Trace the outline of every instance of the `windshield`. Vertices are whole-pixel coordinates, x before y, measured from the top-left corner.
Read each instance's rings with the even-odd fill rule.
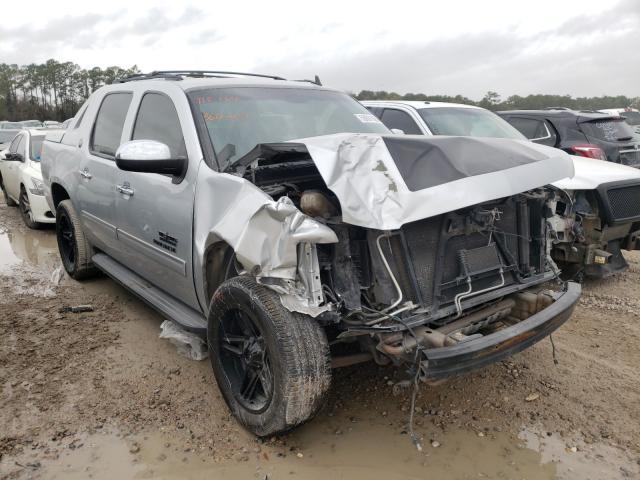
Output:
[[[640,125],[640,112],[632,111],[627,111],[620,113],[620,117],[621,116],[626,119],[627,123],[630,125],[635,126]]]
[[[31,136],[30,147],[30,158],[34,161],[40,162],[41,158],[42,148],[43,146],[44,136]]]
[[[581,123],[581,126],[585,134],[589,137],[608,142],[628,141],[634,138],[635,134],[629,125],[623,118],[607,118],[600,120],[593,120]]]
[[[25,126],[23,124],[15,122],[5,122],[7,123],[3,123],[1,126],[2,129],[21,129]]]
[[[491,112],[484,109],[452,107],[418,109],[418,112],[434,135],[468,136],[475,137],[488,137],[526,140],[523,135],[503,119]]]
[[[390,131],[373,115],[347,94],[326,90],[286,88],[251,87],[238,87],[234,88],[191,91],[189,97],[203,118],[215,150],[219,165],[223,169],[246,154],[259,143],[272,143],[344,132],[353,133],[371,133],[386,134]]]

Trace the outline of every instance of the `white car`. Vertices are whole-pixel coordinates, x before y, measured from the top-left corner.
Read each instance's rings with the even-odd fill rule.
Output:
[[[602,277],[624,270],[628,266],[620,250],[640,249],[640,231],[637,226],[640,219],[640,196],[635,194],[640,190],[640,170],[626,166],[583,157],[572,156],[576,176],[552,183],[561,194],[553,216],[549,221],[556,233],[552,253],[553,259],[563,264],[563,271],[571,275]],[[520,132],[496,114],[480,107],[452,103],[421,101],[363,101],[362,103],[390,129],[412,135],[438,135],[526,139]]]
[[[26,129],[20,131],[12,141],[8,148],[0,153],[0,184],[8,206],[19,206],[20,212],[25,224],[30,228],[38,228],[45,224],[55,224],[55,216],[48,205],[44,196],[40,159],[43,141],[47,133],[51,134],[52,130],[46,131]]]

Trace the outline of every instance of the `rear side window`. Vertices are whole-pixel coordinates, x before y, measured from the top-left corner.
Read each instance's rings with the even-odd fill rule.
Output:
[[[172,158],[186,158],[187,155],[184,138],[176,110],[172,100],[164,95],[156,93],[146,93],[140,104],[132,136],[132,140],[142,139],[159,141],[167,145],[171,151]]]
[[[422,134],[418,126],[411,116],[405,112],[395,109],[384,109],[381,119],[385,126],[391,129],[400,129],[406,134],[414,134],[418,135]]]
[[[539,143],[550,146],[554,146],[556,143],[556,135],[552,128],[548,126],[544,120],[531,118],[513,117],[508,118],[508,122],[512,125],[530,140]]]
[[[103,156],[114,157],[116,151],[120,144],[124,124],[128,109],[132,99],[132,93],[113,93],[104,97],[96,118],[90,144],[90,148],[93,153]]]

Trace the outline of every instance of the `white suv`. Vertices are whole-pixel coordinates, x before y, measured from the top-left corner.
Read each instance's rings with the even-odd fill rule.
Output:
[[[12,141],[9,148],[0,153],[0,185],[3,191],[8,206],[19,206],[21,215],[26,225],[30,228],[38,228],[44,224],[55,224],[55,216],[45,201],[40,163],[40,157],[45,136],[48,132],[36,130],[24,130],[19,132]]]

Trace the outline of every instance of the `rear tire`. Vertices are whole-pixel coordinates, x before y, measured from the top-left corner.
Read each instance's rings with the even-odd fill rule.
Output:
[[[305,422],[314,416],[323,405],[331,382],[331,374],[329,348],[324,331],[314,319],[306,315],[291,312],[284,308],[277,294],[249,277],[239,276],[224,281],[216,291],[211,301],[207,333],[211,363],[221,392],[231,411],[243,426],[258,436],[267,436],[284,432]]]
[[[12,207],[18,206],[17,205],[17,203],[12,199],[8,196],[6,189],[2,180],[2,178],[0,178],[0,189],[2,190],[7,206]]]
[[[31,209],[30,202],[26,189],[21,185],[19,200],[19,210],[23,221],[28,228],[33,229],[37,229],[42,228],[42,224],[33,220],[33,214]]]
[[[98,274],[98,271],[91,261],[91,248],[85,236],[80,223],[79,218],[70,200],[64,200],[59,203],[56,212],[56,234],[59,251],[63,265],[67,273],[74,279],[79,280],[89,278]]]

